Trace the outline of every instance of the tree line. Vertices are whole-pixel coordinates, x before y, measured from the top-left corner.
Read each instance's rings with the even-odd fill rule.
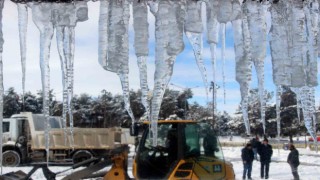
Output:
[[[188,103],[193,96],[192,90],[188,89],[181,91],[167,89],[165,92],[159,116],[159,119],[190,119],[207,121],[214,124],[218,134],[223,135],[238,135],[246,133],[239,104],[236,113],[231,115],[226,112],[222,112],[216,111],[213,122],[212,103],[205,105],[201,105],[196,102]],[[113,94],[103,89],[98,96],[92,96],[85,93],[78,95],[74,95],[72,100],[74,127],[111,127],[116,126],[129,127],[132,122],[124,107],[124,102],[121,94]],[[4,100],[4,117],[7,118],[13,114],[17,114],[23,111],[37,113],[42,113],[42,91],[39,91],[35,94],[28,92],[23,95],[19,95],[12,87],[5,91]],[[283,135],[292,135],[299,134],[306,132],[301,111],[300,116],[301,121],[299,121],[297,116],[296,95],[290,89],[284,87],[284,91],[281,97],[281,129]],[[258,90],[253,88],[250,92],[248,111],[252,133],[262,135],[263,130],[260,120],[260,110]],[[270,102],[275,94],[272,92],[265,92],[267,101],[266,106],[266,135],[276,136],[276,110],[275,103]],[[145,109],[141,102],[141,90],[130,90],[130,101],[132,110],[134,115],[137,120],[146,120],[146,116]],[[50,92],[50,114],[53,116],[61,116],[62,112],[62,101],[57,101],[53,89]]]

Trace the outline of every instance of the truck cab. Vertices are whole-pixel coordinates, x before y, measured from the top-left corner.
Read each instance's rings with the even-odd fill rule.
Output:
[[[4,145],[18,142],[22,142],[26,140],[26,135],[30,134],[29,127],[29,123],[26,117],[20,116],[13,117],[14,117],[10,118],[3,119],[3,141]]]

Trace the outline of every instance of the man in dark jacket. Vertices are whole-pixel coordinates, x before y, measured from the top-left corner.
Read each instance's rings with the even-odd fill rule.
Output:
[[[273,153],[272,147],[269,143],[268,145],[268,139],[265,138],[263,141],[263,144],[260,145],[258,149],[258,153],[260,157],[261,167],[261,178],[269,179],[269,165],[271,161],[271,157]]]
[[[291,168],[292,173],[294,177],[294,180],[299,180],[298,167],[300,163],[299,160],[299,153],[298,151],[293,144],[289,144],[289,148],[291,152],[290,152],[288,156],[287,161],[289,164]]]
[[[257,136],[251,140],[252,147],[254,154],[254,159],[258,160],[257,155],[258,148],[261,144],[260,140],[259,142],[259,137]]]
[[[242,149],[241,157],[243,162],[244,167],[243,174],[243,179],[247,178],[246,177],[246,173],[249,180],[251,180],[252,163],[254,159],[254,154],[252,148],[251,143],[248,143],[245,148]]]

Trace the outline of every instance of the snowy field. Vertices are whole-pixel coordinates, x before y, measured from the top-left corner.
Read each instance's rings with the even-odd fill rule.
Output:
[[[307,149],[303,148],[299,148],[300,158],[299,175],[300,173],[301,180],[320,180],[320,153],[316,153]],[[289,165],[285,162],[290,151],[281,149],[274,149],[274,152],[270,166],[269,179],[272,180],[289,180],[293,179]],[[229,161],[233,164],[236,175],[236,179],[238,180],[242,179],[242,173],[243,167],[241,159],[241,147],[223,147],[225,159]],[[260,179],[260,161],[254,161],[253,164],[252,179]],[[7,168],[3,167],[3,173],[21,170],[25,172],[31,171],[32,167],[25,167]],[[31,177],[36,180],[40,180],[45,179],[41,170],[37,170],[35,174]],[[66,167],[50,167],[50,170],[54,172],[59,172],[68,168]],[[68,174],[74,171],[70,170],[56,177],[61,180],[66,174]],[[238,141],[245,142],[245,139],[236,138],[232,141]],[[129,161],[130,166],[127,170],[132,171],[131,163],[132,165],[132,157]],[[130,157],[134,156],[134,152],[130,152]],[[135,148],[131,147],[131,151]],[[132,175],[130,171],[128,175]],[[222,143],[225,140],[221,139]]]

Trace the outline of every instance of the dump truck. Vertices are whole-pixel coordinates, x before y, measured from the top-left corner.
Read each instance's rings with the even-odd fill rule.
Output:
[[[68,129],[66,136],[62,124],[61,117],[49,117],[49,121],[51,128],[49,135],[50,139],[49,152],[49,162],[61,164],[65,163],[74,164],[95,157],[106,157],[110,151],[126,143],[121,141],[128,138],[124,138],[125,135],[121,128],[116,127],[110,128],[74,128],[72,133]],[[45,118],[43,114],[33,114],[29,112],[25,112],[13,115],[12,117],[3,120],[3,165],[12,167],[24,164],[42,162],[46,162],[45,131]],[[71,134],[73,135],[74,143],[71,143]],[[67,140],[65,144],[65,136]]]

